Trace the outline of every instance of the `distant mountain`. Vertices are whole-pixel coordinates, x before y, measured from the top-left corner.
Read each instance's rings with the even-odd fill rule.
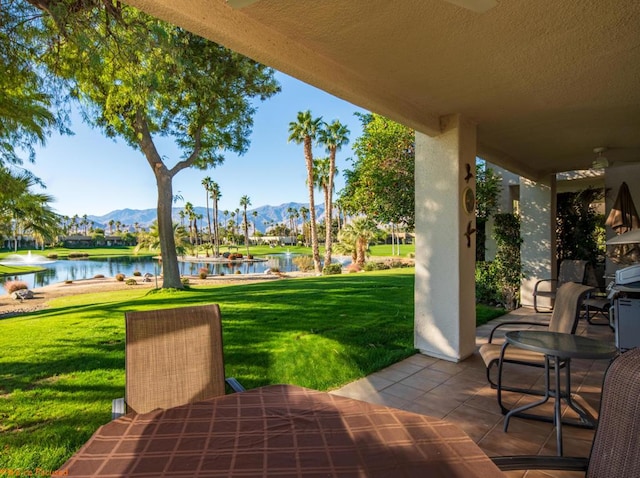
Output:
[[[142,228],[147,228],[157,219],[157,213],[156,209],[146,209],[142,210],[128,209],[122,209],[113,211],[101,216],[88,215],[87,218],[94,223],[94,227],[101,227],[108,231],[109,229],[109,221],[119,222],[127,226],[132,230],[136,223]],[[255,224],[257,230],[264,233],[268,224],[272,221],[277,224],[282,223],[289,224],[289,216],[288,209],[291,208],[298,210],[302,207],[309,207],[309,203],[299,203],[292,202],[275,206],[267,205],[252,209],[247,209],[247,216],[250,224]],[[207,212],[205,207],[194,207],[195,212],[202,215],[202,226],[207,227],[207,220],[206,216]],[[316,214],[319,220],[324,214],[324,204],[316,205]],[[179,212],[184,208],[173,208],[173,218],[175,222],[180,222]],[[225,217],[220,210],[219,215],[219,222],[225,221]],[[253,211],[257,211],[257,217],[253,216]],[[299,218],[297,223],[301,223],[301,218]],[[210,207],[210,212],[212,215],[212,210]],[[230,214],[226,219],[230,219]]]

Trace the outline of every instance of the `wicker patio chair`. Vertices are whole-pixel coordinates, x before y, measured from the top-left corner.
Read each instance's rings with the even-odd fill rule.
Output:
[[[580,315],[582,301],[586,294],[594,288],[572,282],[568,282],[562,285],[557,292],[556,303],[549,321],[542,322],[538,321],[509,321],[500,323],[492,329],[487,343],[480,346],[479,352],[486,366],[487,380],[493,388],[498,388],[498,381],[502,384],[497,395],[499,405],[504,415],[509,411],[502,403],[501,394],[503,390],[521,393],[534,394],[538,395],[544,393],[533,390],[504,385],[504,380],[493,380],[491,376],[493,368],[498,369],[502,346],[502,340],[498,344],[494,340],[494,336],[499,329],[506,326],[521,326],[526,325],[544,327],[549,331],[571,334],[575,333]],[[544,368],[545,364],[545,355],[513,347],[508,347],[503,358],[503,363],[507,363]]]
[[[493,461],[503,470],[565,470],[586,471],[586,478],[635,478],[640,477],[640,407],[640,349],[636,348],[621,355],[612,362],[606,373],[602,389],[599,418],[589,458],[583,458],[548,456],[520,456],[492,457]]]
[[[227,384],[235,391],[245,390],[238,381],[232,378],[225,379],[220,310],[217,304],[132,312],[125,313],[126,334],[125,357],[125,397],[113,401],[112,412],[113,419],[127,412],[145,413],[158,408],[165,409],[191,402],[225,394]]]
[[[557,291],[564,283],[573,282],[580,284],[584,284],[587,277],[587,270],[588,262],[583,260],[564,260],[560,263],[560,267],[557,279],[543,279],[536,282],[533,293],[533,303],[535,312],[541,312],[538,307],[538,298],[543,297],[548,299],[553,302],[556,297]],[[545,286],[541,288],[544,284]],[[552,306],[550,310],[554,307]]]

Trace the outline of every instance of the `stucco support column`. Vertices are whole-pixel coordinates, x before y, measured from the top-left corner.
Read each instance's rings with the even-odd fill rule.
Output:
[[[416,132],[416,164],[415,168],[416,222],[415,328],[414,343],[421,353],[452,361],[460,361],[473,353],[475,348],[475,234],[470,234],[469,247],[465,235],[468,227],[475,228],[475,213],[464,211],[463,190],[468,186],[475,192],[476,126],[458,116],[449,116],[442,119],[442,132],[439,136],[431,137]],[[467,170],[465,165],[469,165],[474,177],[466,180]]]
[[[534,182],[522,177],[520,181],[520,194],[521,236],[523,240],[521,251],[522,268],[524,276],[521,285],[521,305],[526,306],[533,306],[533,291],[536,282],[541,279],[556,278],[556,235],[555,231],[556,203],[556,182],[555,175],[551,175],[543,182]],[[537,303],[542,308],[551,306],[549,300],[543,298]]]

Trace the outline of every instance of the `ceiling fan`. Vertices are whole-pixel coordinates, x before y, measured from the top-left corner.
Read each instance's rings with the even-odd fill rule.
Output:
[[[447,2],[472,11],[476,13],[483,13],[493,8],[497,5],[497,0],[443,0]],[[257,0],[227,0],[227,2],[233,9],[241,9],[259,1]]]
[[[640,154],[635,158],[624,157],[620,152],[616,153],[616,150],[623,150],[629,148],[601,147],[593,148],[593,152],[597,155],[592,162],[591,167],[593,169],[604,169],[617,163],[623,162],[624,163],[631,163],[640,162]],[[634,150],[636,148],[630,148]]]
[[[592,163],[592,169],[603,169],[609,167],[609,162],[607,158],[603,155],[607,148],[605,147],[597,147],[593,150],[596,156]]]

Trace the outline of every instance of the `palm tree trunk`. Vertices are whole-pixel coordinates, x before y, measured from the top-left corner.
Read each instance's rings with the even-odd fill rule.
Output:
[[[312,151],[311,138],[307,136],[304,141],[304,152],[308,175],[308,181],[307,179],[310,207],[310,227],[312,246],[312,250],[314,265],[314,269],[316,273],[321,273],[321,265],[317,232],[316,216],[314,194],[313,160]]]
[[[211,228],[211,218],[209,208],[209,189],[206,189],[207,194],[206,203],[206,208],[208,224],[209,240],[209,246],[213,249],[212,229]],[[208,247],[206,250],[206,255],[208,258]]]
[[[332,230],[331,225],[332,219],[329,188],[328,187],[324,189],[325,201],[325,247],[324,266],[331,264],[332,256]]]
[[[220,245],[219,236],[218,211],[218,204],[217,199],[214,199],[213,207],[214,211],[214,236],[215,248],[214,253],[215,257],[219,257],[219,243]]]

